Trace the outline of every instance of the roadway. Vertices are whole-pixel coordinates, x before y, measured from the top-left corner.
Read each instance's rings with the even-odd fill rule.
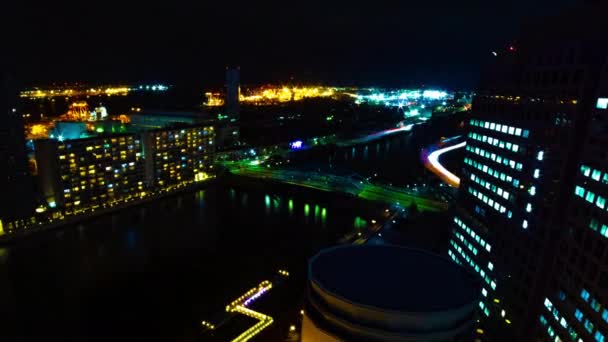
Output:
[[[444,167],[439,161],[439,157],[445,153],[458,149],[462,148],[466,146],[466,141],[461,143],[447,147],[440,148],[436,145],[431,146],[422,152],[422,156],[425,167],[438,176],[442,180],[448,184],[454,187],[459,187],[460,183],[460,178],[455,175]]]
[[[367,200],[382,202],[389,204],[398,204],[405,207],[415,203],[421,211],[435,211],[446,210],[448,207],[448,203],[419,193],[418,191],[412,191],[390,186],[373,184],[365,181],[355,180],[345,177],[315,172],[305,172],[280,168],[267,167],[239,162],[224,165],[234,174],[256,178],[267,179],[328,192],[338,192],[350,194],[355,197]]]

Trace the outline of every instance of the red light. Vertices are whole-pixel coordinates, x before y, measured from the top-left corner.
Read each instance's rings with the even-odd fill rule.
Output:
[[[509,51],[515,51],[516,50],[514,46],[510,46],[509,49]]]

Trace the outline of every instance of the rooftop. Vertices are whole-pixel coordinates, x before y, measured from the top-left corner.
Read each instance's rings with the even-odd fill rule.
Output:
[[[391,310],[411,312],[419,312],[442,311],[459,308],[470,303],[479,296],[478,282],[471,274],[448,259],[421,250],[392,246],[364,246],[336,247],[322,251],[309,261],[309,276],[312,281],[334,295],[356,304]]]

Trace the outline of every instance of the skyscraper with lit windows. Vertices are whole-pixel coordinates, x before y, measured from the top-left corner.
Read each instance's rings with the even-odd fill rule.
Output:
[[[533,22],[525,29],[521,40],[498,53],[492,66],[484,72],[477,95],[473,103],[473,116],[468,122],[467,143],[448,254],[456,262],[469,267],[479,274],[483,282],[482,299],[479,303],[482,336],[490,340],[569,340],[575,335],[566,333],[569,325],[563,322],[561,313],[548,312],[544,302],[548,295],[563,296],[555,287],[557,280],[568,278],[557,271],[556,262],[564,249],[559,242],[569,228],[566,224],[566,209],[573,198],[574,178],[590,119],[597,101],[596,91],[607,53],[606,38],[598,28],[601,18],[593,13],[602,13],[594,5],[586,4],[560,15]],[[556,326],[567,327],[558,335]],[[580,286],[583,279],[575,279]]]
[[[555,270],[551,279],[551,286],[543,302],[544,310],[539,317],[542,326],[541,334],[545,332],[550,337],[562,340],[608,342],[608,162],[606,151],[608,144],[608,58],[601,74],[602,78],[595,109],[584,145],[581,149],[581,157],[577,165],[574,186],[569,189],[571,200],[568,207],[564,230],[560,241]]]

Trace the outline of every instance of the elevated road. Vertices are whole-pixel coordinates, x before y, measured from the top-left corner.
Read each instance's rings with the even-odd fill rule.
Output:
[[[376,201],[392,204],[398,203],[402,206],[408,206],[414,202],[421,211],[439,211],[448,209],[448,203],[414,191],[409,191],[395,187],[379,185],[363,181],[350,179],[352,178],[314,172],[305,172],[294,170],[283,169],[252,165],[238,163],[225,164],[233,174],[255,178],[266,179],[313,189],[330,192],[339,192],[348,194],[365,200]]]

